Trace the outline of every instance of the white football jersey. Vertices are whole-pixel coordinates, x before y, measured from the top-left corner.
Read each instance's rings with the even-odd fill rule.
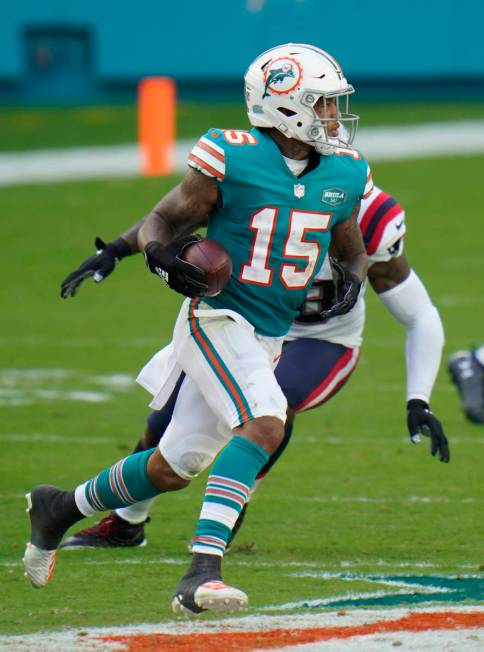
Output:
[[[369,265],[378,262],[384,262],[401,255],[403,248],[403,238],[406,231],[405,214],[403,209],[394,198],[375,186],[369,196],[361,201],[361,205],[358,220],[369,259]],[[290,340],[305,337],[320,339],[343,345],[350,348],[361,347],[365,318],[365,303],[364,298],[367,282],[361,289],[357,303],[349,313],[332,318],[325,323],[303,323],[295,321],[285,339]],[[322,280],[332,280],[332,274],[328,256],[315,278]],[[311,301],[311,287],[307,296],[307,301]]]

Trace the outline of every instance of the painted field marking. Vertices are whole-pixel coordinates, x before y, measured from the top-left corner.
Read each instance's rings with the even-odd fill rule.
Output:
[[[130,391],[135,385],[135,379],[132,375],[118,373],[98,375],[72,369],[52,368],[30,368],[20,369],[15,368],[0,370],[0,405],[13,407],[35,404],[48,401],[77,401],[91,403],[98,403],[111,400],[114,394]]]
[[[295,601],[283,604],[275,604],[266,606],[262,610],[267,611],[294,610],[304,608],[319,609],[327,607],[347,607],[390,606],[408,603],[413,604],[439,602],[453,603],[468,600],[484,602],[484,576],[476,574],[435,576],[413,575],[376,576],[368,574],[353,574],[329,573],[324,571],[314,572],[287,573],[291,577],[304,577],[316,579],[336,579],[352,582],[367,582],[387,586],[398,590],[379,590],[372,592],[349,593],[337,596]]]
[[[478,651],[484,639],[484,608],[475,606],[455,607],[371,609],[355,609],[291,615],[289,620],[287,616],[255,615],[208,620],[178,619],[150,625],[133,625],[124,627],[75,629],[18,636],[0,636],[0,649],[18,652],[103,652],[114,650],[128,652],[249,652],[268,649],[289,652],[356,650],[368,652],[392,651],[404,641],[413,644],[402,649],[429,650],[439,652],[455,650]],[[438,647],[428,645],[431,641],[437,642]]]

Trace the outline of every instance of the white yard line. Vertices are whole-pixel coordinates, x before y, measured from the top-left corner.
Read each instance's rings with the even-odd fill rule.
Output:
[[[11,442],[18,443],[22,442],[35,443],[39,443],[43,444],[48,443],[75,445],[84,444],[90,446],[92,445],[117,444],[120,440],[114,437],[74,436],[63,434],[28,433],[6,433],[0,435],[0,442]]]
[[[85,179],[135,177],[140,175],[140,158],[138,145],[133,143],[110,146],[81,147],[69,149],[41,150],[30,152],[16,152],[0,154],[0,186]],[[474,120],[387,127],[361,127],[358,132],[356,145],[370,162],[449,156],[468,156],[484,152],[484,120]],[[187,157],[196,139],[177,141],[175,149],[175,172],[179,173],[185,171]]]

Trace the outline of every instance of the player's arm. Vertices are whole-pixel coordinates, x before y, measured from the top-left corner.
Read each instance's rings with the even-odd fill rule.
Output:
[[[190,297],[203,296],[207,289],[202,270],[182,260],[182,253],[185,247],[197,240],[199,236],[190,235],[182,237],[185,233],[191,233],[200,226],[206,223],[208,214],[215,209],[218,198],[218,189],[215,180],[191,168],[186,174],[181,184],[172,189],[155,207],[145,219],[137,234],[138,249],[144,251],[148,268],[176,291]]]
[[[358,203],[348,219],[335,225],[332,231],[332,238],[329,251],[332,258],[332,265],[337,269],[340,279],[337,285],[337,301],[330,309],[322,312],[320,317],[327,319],[347,313],[353,308],[357,301],[361,286],[366,276],[368,268],[368,259],[357,219],[359,208]]]
[[[420,433],[430,435],[432,456],[438,452],[441,461],[448,462],[450,457],[448,443],[440,423],[430,411],[429,401],[439,368],[444,340],[443,326],[438,312],[431,300],[425,287],[417,275],[410,267],[406,255],[402,254],[387,261],[374,263],[368,270],[369,282],[386,308],[406,329],[407,404],[407,423],[411,440],[415,444],[420,440]]]
[[[95,282],[100,282],[110,275],[119,261],[128,256],[143,251],[143,236],[140,236],[141,229],[148,224],[147,231],[143,229],[145,241],[156,241],[160,243],[167,243],[187,235],[206,222],[207,214],[216,206],[218,192],[216,184],[213,180],[190,168],[181,183],[170,191],[153,209],[147,216],[137,222],[115,240],[107,244],[98,237],[95,242],[97,252],[85,261],[73,272],[64,279],[61,285],[61,298],[74,297],[83,281],[91,276]]]

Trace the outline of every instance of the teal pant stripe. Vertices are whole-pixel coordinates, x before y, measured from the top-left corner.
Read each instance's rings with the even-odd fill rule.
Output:
[[[85,496],[90,505],[97,511],[103,511],[126,506],[158,495],[160,491],[152,485],[148,478],[146,469],[148,461],[155,448],[128,456],[123,460],[104,470],[95,478],[86,483]]]
[[[221,357],[218,353],[200,325],[199,319],[195,317],[194,312],[200,300],[195,299],[190,302],[189,313],[189,320],[190,332],[194,340],[205,359],[224,388],[237,411],[241,424],[254,418],[252,414],[248,403],[240,387]]]

